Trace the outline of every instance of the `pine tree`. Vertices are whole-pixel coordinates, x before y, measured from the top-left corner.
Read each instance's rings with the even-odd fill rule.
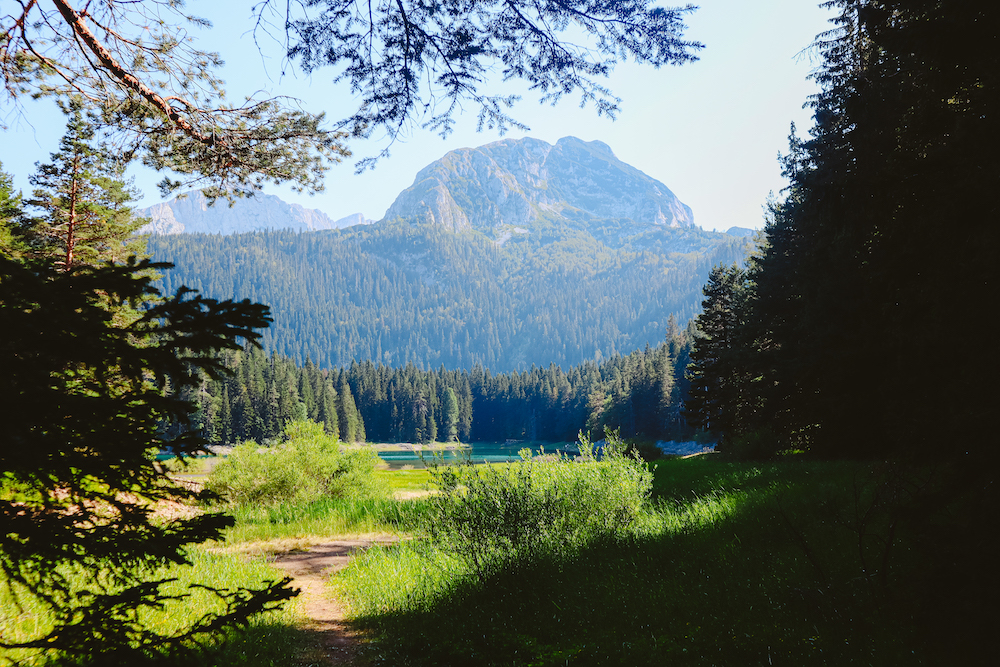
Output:
[[[337,408],[338,422],[341,440],[348,442],[359,442],[365,437],[364,427],[347,379],[347,374],[343,370],[340,374],[337,390],[337,397],[338,403]]]
[[[719,265],[713,269],[708,282],[704,288],[703,310],[696,320],[698,333],[692,352],[688,373],[691,384],[689,398],[685,405],[685,416],[690,426],[711,431],[722,437],[724,446],[747,428],[744,417],[748,409],[747,404],[753,401],[744,359],[748,351],[743,337],[747,314],[747,273],[737,265],[727,266]]]
[[[211,511],[193,518],[158,520],[148,507],[159,500],[194,500],[198,493],[174,483],[149,455],[159,449],[190,457],[206,443],[193,431],[171,436],[161,425],[187,416],[196,407],[183,397],[202,382],[203,374],[217,375],[223,372],[217,352],[237,347],[237,337],[256,340],[256,328],[267,325],[266,308],[249,303],[217,302],[186,294],[164,300],[150,286],[149,271],[167,267],[140,263],[79,268],[71,273],[41,270],[0,255],[0,402],[6,409],[0,463],[6,483],[23,490],[19,496],[0,498],[0,569],[19,596],[44,610],[52,624],[20,645],[0,636],[0,647],[62,652],[74,661],[112,665],[144,664],[168,652],[173,661],[192,662],[183,655],[203,636],[221,638],[230,627],[244,625],[250,617],[294,595],[286,579],[257,590],[213,591],[228,603],[226,613],[205,615],[186,628],[167,630],[143,625],[142,613],[167,601],[161,567],[189,562],[190,545],[218,538],[234,519]],[[120,305],[145,306],[141,317],[124,326],[115,321]]]
[[[59,150],[50,155],[51,162],[37,166],[38,172],[29,179],[35,188],[27,204],[41,212],[41,216],[27,219],[21,232],[27,242],[32,256],[43,260],[66,272],[82,265],[95,266],[103,262],[123,263],[130,256],[144,257],[145,243],[134,234],[147,220],[135,217],[130,205],[138,195],[123,179],[124,167],[110,158],[111,152],[108,148],[96,143],[95,130],[82,111],[82,105],[77,99],[63,105],[68,118],[66,133],[61,140]]]
[[[340,436],[337,393],[331,381],[327,376],[324,381],[320,395],[318,421],[324,424],[324,429],[327,434],[339,438]]]
[[[443,415],[443,441],[449,443],[458,441],[459,406],[457,397],[454,390],[449,386],[445,391],[442,409]]]
[[[1000,9],[993,3],[928,0],[912,1],[838,0],[826,4],[839,10],[835,29],[818,37],[815,48],[824,59],[815,76],[822,90],[812,101],[815,123],[806,142],[793,137],[782,167],[790,182],[785,198],[774,206],[758,271],[753,337],[762,343],[758,369],[768,387],[766,417],[785,441],[833,456],[849,452],[857,456],[939,450],[941,442],[986,443],[992,436],[985,415],[993,410],[980,381],[1000,367],[988,316],[992,278],[988,250],[998,242],[994,196],[1000,129],[991,121],[1000,103],[1000,73],[996,51],[982,47],[995,41]],[[950,321],[961,312],[963,336],[951,363],[928,366],[915,361],[953,336]],[[954,448],[955,455],[989,448],[963,444]]]
[[[21,194],[14,192],[12,177],[4,171],[0,162],[0,253],[9,258],[20,258],[24,253],[23,241],[18,233],[23,213]]]

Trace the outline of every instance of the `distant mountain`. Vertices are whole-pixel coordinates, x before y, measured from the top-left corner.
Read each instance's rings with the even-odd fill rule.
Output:
[[[619,160],[607,145],[598,141],[586,142],[574,137],[564,137],[554,145],[532,138],[502,140],[479,147],[454,150],[421,170],[412,185],[401,193],[387,211],[385,220],[403,219],[440,225],[450,230],[475,229],[499,241],[515,234],[528,234],[556,226],[578,229],[593,227],[602,220],[629,220],[631,227],[650,225],[683,228],[694,227],[693,213],[664,184]]]
[[[311,231],[342,228],[354,225],[370,223],[362,214],[356,214],[335,221],[321,211],[286,202],[273,195],[258,194],[254,197],[237,199],[231,204],[224,200],[218,200],[212,206],[201,192],[194,192],[140,211],[140,215],[151,218],[151,222],[139,231],[155,235],[167,235],[185,233],[230,234],[269,230],[290,229],[300,231]]]
[[[373,224],[376,221],[366,218],[362,213],[355,213],[339,219],[333,224],[338,228],[344,228],[359,225]]]
[[[219,224],[202,234],[160,235],[149,241],[154,258],[177,263],[162,279],[168,293],[183,283],[213,298],[246,298],[271,305],[274,323],[262,337],[265,348],[328,368],[369,360],[400,367],[410,362],[424,368],[470,368],[478,363],[495,371],[519,370],[556,363],[565,367],[627,353],[662,341],[672,316],[682,325],[700,309],[701,289],[713,265],[743,260],[750,243],[746,237],[704,231],[694,224],[692,212],[663,184],[618,160],[605,144],[567,137],[552,145],[534,139],[510,140],[454,151],[420,171],[412,186],[399,195],[384,219],[374,224],[306,233],[275,231],[221,235]],[[256,205],[286,206],[279,199],[263,197]]]

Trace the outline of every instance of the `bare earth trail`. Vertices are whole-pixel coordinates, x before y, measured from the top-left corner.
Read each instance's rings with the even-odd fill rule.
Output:
[[[345,621],[344,609],[333,596],[327,584],[331,575],[347,566],[352,555],[373,545],[394,543],[398,539],[388,536],[334,540],[312,545],[303,550],[292,551],[278,554],[272,564],[293,579],[292,586],[302,589],[299,597],[302,613],[310,620],[307,629],[315,635],[316,652],[308,657],[322,664],[360,667],[368,663],[359,656],[357,636]]]

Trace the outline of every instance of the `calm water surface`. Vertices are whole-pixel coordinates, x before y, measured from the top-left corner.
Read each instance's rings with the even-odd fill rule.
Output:
[[[475,463],[516,461],[520,459],[519,451],[526,446],[522,444],[508,445],[494,443],[474,444],[458,450],[444,450],[424,451],[422,460],[421,453],[406,449],[391,449],[381,450],[377,453],[388,464],[390,469],[398,469],[408,466],[416,468],[421,468],[434,461],[436,456],[443,463],[467,462]],[[553,453],[557,450],[551,446],[543,449],[545,453]],[[541,449],[537,447],[530,447],[534,454],[541,454]]]

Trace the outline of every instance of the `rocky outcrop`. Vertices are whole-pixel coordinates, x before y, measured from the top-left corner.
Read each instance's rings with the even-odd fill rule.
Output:
[[[585,142],[574,137],[564,137],[553,146],[537,139],[503,140],[480,147],[454,150],[420,171],[413,184],[399,195],[386,214],[385,220],[403,219],[438,224],[453,230],[472,228],[488,232],[511,227],[530,229],[542,220],[584,228],[595,219],[626,219],[638,224],[677,227],[694,226],[693,213],[664,184],[619,160],[607,145],[599,141]]]
[[[374,223],[375,221],[367,218],[361,213],[355,213],[348,216],[341,218],[334,222],[335,227],[340,228],[344,228],[359,225],[365,225]]]
[[[139,212],[141,216],[151,218],[151,222],[141,229],[140,233],[161,234],[195,233],[226,234],[266,230],[289,229],[308,231],[337,228],[357,224],[365,217],[358,213],[335,222],[323,212],[288,203],[272,195],[259,194],[254,197],[237,199],[231,204],[225,200],[217,200],[212,206],[201,192],[194,192],[148,208]]]

